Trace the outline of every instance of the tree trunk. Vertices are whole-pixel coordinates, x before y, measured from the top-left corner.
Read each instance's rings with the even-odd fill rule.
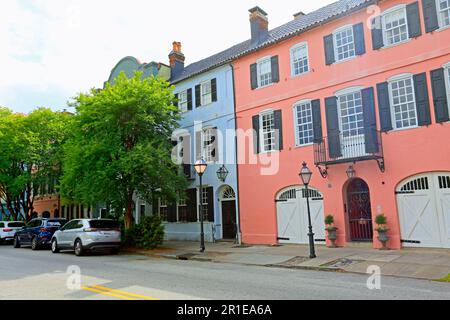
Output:
[[[124,219],[125,225],[125,229],[130,229],[133,225],[133,214],[132,210],[133,198],[133,192],[131,191],[129,191],[127,195],[126,202],[126,211]]]

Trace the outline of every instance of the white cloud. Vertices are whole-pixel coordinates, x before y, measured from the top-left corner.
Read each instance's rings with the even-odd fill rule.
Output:
[[[0,105],[4,104],[18,111],[28,111],[38,105],[47,105],[56,103],[55,108],[61,108],[65,101],[80,91],[85,91],[92,87],[101,87],[116,63],[124,56],[132,55],[145,62],[154,61],[168,62],[167,56],[171,48],[171,42],[175,40],[182,41],[187,63],[191,63],[227,48],[232,45],[249,38],[248,9],[257,4],[269,13],[270,27],[275,27],[292,19],[292,14],[299,11],[309,12],[331,1],[327,0],[318,0],[313,3],[305,1],[283,1],[282,5],[277,0],[230,0],[225,3],[220,0],[200,0],[190,1],[176,0],[161,2],[141,0],[116,1],[112,0],[9,0],[0,2]]]

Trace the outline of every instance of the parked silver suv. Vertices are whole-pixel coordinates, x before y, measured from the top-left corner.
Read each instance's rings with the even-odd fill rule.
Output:
[[[74,250],[77,256],[82,256],[88,251],[109,250],[116,255],[120,250],[121,238],[120,226],[117,221],[104,219],[82,219],[80,220],[72,220],[65,225],[54,234],[51,241],[51,248],[53,253],[57,253],[61,250]]]
[[[4,242],[12,242],[17,231],[22,229],[25,225],[25,223],[23,222],[0,221],[0,244]]]

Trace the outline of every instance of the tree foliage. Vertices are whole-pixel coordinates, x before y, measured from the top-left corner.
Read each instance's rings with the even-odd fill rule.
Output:
[[[77,111],[71,126],[71,136],[64,148],[63,175],[61,187],[62,196],[75,202],[91,205],[99,203],[111,203],[113,207],[125,210],[125,224],[128,229],[132,224],[133,197],[138,196],[151,203],[156,196],[163,196],[175,200],[178,190],[184,190],[186,184],[185,177],[178,175],[178,168],[171,160],[171,134],[176,129],[180,111],[173,105],[174,97],[171,86],[161,79],[151,78],[141,79],[141,74],[137,72],[131,80],[121,73],[113,86],[108,84],[103,90],[92,90],[88,93],[79,95],[73,104]]]

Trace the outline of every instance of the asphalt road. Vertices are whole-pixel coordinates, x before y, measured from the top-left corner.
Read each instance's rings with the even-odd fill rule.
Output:
[[[58,300],[62,299],[75,300],[97,299],[110,300],[129,300],[133,299],[160,300],[220,299],[224,300],[259,299],[268,300],[289,299],[443,299],[450,300],[450,284],[425,281],[385,277],[381,278],[381,290],[368,290],[366,283],[368,277],[360,275],[272,268],[201,262],[158,259],[132,255],[121,255],[117,256],[101,255],[77,257],[71,253],[53,254],[49,251],[32,251],[28,248],[14,249],[10,246],[2,245],[0,249],[0,299]],[[77,276],[77,271],[81,271],[81,281]]]

